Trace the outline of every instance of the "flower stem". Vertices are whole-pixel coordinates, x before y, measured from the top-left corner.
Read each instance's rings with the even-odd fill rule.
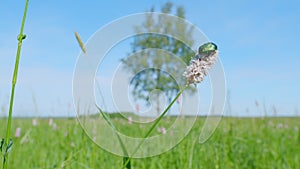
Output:
[[[18,71],[20,56],[21,49],[22,45],[22,41],[25,39],[26,35],[23,35],[23,33],[25,22],[28,5],[28,1],[30,0],[26,0],[26,3],[23,16],[22,23],[19,36],[18,37],[18,46],[17,51],[15,64],[13,76],[12,83],[11,95],[10,99],[9,112],[7,124],[7,129],[6,133],[5,144],[6,146],[9,145],[11,128],[12,118],[12,111],[13,107],[14,99],[15,88],[17,80]],[[3,163],[3,168],[5,169],[7,168],[8,152],[6,152],[4,156]]]
[[[111,120],[108,114],[107,114],[101,110],[101,108],[96,105],[97,108],[99,112],[100,112],[104,119],[113,130],[116,135],[118,140],[120,144],[124,154],[123,161],[124,167],[125,165],[127,169],[131,169],[130,158],[129,160],[127,149],[126,151],[126,147],[119,134],[119,133],[114,125]]]
[[[184,86],[183,89],[180,90],[176,96],[171,102],[161,115],[160,115],[154,123],[150,128],[146,134],[143,138],[146,138],[142,140],[134,150],[132,154],[131,155],[131,156],[135,156],[134,155],[145,141],[149,136],[152,132],[154,129],[165,115],[172,106],[183,92],[188,86],[188,84]],[[126,162],[123,164],[123,168],[130,162],[131,158],[128,158]]]

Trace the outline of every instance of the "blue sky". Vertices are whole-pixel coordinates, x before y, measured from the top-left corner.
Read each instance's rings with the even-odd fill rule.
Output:
[[[230,92],[230,101],[233,115],[246,115],[248,107],[249,115],[262,115],[263,103],[267,107],[268,113],[273,114],[272,107],[275,106],[279,114],[286,115],[294,115],[297,109],[299,110],[300,93],[299,58],[298,49],[300,42],[300,26],[299,19],[300,13],[298,9],[300,2],[296,1],[229,1],[198,1],[194,0],[188,1],[171,1],[176,5],[184,5],[186,12],[186,19],[201,29],[209,39],[218,44],[222,61],[226,75],[227,87]],[[167,1],[152,0],[124,1],[49,1],[44,1],[30,1],[25,29],[27,37],[23,44],[16,95],[15,110],[15,115],[45,116],[70,115],[74,114],[72,106],[72,77],[77,57],[80,51],[74,36],[74,31],[78,31],[85,43],[99,28],[123,16],[146,11],[153,5],[157,9]],[[17,45],[16,37],[19,32],[25,1],[0,1],[0,8],[0,115],[6,114],[7,110],[11,84],[11,79]],[[258,107],[254,106],[256,100],[260,103]],[[117,59],[112,59],[114,65]],[[35,103],[33,98],[37,99]]]

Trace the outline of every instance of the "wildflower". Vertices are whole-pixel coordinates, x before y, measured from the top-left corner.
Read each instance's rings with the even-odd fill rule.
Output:
[[[132,117],[130,117],[132,116],[128,117],[128,123],[131,124],[132,124]]]
[[[162,128],[161,132],[163,133],[161,134],[166,134],[166,129],[164,128]]]
[[[183,74],[187,79],[187,83],[188,85],[192,83],[196,84],[202,82],[204,78],[208,73],[208,69],[210,69],[215,62],[216,62],[218,54],[217,47],[214,43],[209,42],[199,47],[198,52],[198,54],[190,61],[190,65],[188,66]]]
[[[285,128],[288,129],[289,125],[288,127],[288,124],[285,124]]]
[[[32,125],[35,126],[37,125],[37,119],[35,117],[32,121]]]
[[[158,129],[158,133],[159,132],[163,134],[166,134],[167,130],[166,132],[166,128],[162,127],[159,127]]]
[[[277,126],[278,129],[283,128],[283,124],[281,123],[280,122]]]
[[[48,123],[50,127],[51,126],[53,125],[53,120],[54,119],[50,118]]]
[[[16,138],[19,138],[21,135],[21,128],[19,126],[16,130],[15,135]]]
[[[140,110],[140,105],[138,104],[137,103],[135,107],[137,112],[141,111]]]

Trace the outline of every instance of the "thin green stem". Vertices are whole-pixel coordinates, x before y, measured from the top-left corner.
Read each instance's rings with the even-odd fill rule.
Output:
[[[7,128],[6,135],[5,144],[7,145],[9,144],[11,128],[12,118],[12,111],[13,107],[14,99],[15,88],[17,80],[18,71],[20,56],[22,44],[23,39],[27,36],[23,35],[23,32],[25,23],[29,0],[26,0],[26,3],[23,16],[22,23],[19,36],[18,37],[18,46],[17,51],[15,64],[13,76],[12,83],[11,95],[10,99],[9,112],[7,124]],[[4,159],[3,162],[3,168],[6,169],[7,167],[8,153],[5,153]]]
[[[124,167],[125,165],[127,169],[131,169],[131,165],[130,161],[126,161],[129,159],[127,150],[126,149],[125,145],[122,140],[116,128],[112,122],[110,118],[101,108],[96,105],[97,108],[99,112],[100,112],[104,119],[111,127],[116,135],[118,140],[120,144],[124,154],[123,161]],[[83,42],[82,41],[78,33],[76,32],[75,31],[75,36],[78,43],[83,53],[87,56],[87,52]],[[96,77],[95,79],[96,83],[99,90],[100,95],[103,101],[104,107],[106,107],[105,101],[103,97],[103,95],[101,91],[100,85]],[[91,67],[91,64],[88,59],[88,63]],[[87,57],[86,57],[87,59],[89,58]]]
[[[101,110],[101,108],[96,105],[97,108],[104,118],[112,128],[116,134],[117,137],[120,144],[125,155],[123,158],[123,164],[122,168],[130,169],[131,167],[131,163],[130,165],[131,159],[131,158],[127,156],[129,155],[126,149],[125,145],[122,140],[117,130],[110,119],[110,117],[105,113]],[[175,102],[178,98],[188,86],[188,84],[184,86],[182,90],[180,90],[178,94],[176,96],[164,111],[158,118],[150,128],[144,137],[145,138],[146,138],[151,134],[154,129],[158,124],[171,107]],[[78,42],[84,54],[86,54],[86,50],[84,45],[78,33],[76,32],[75,31],[75,35]],[[138,145],[133,152],[131,156],[133,156],[144,142],[145,142],[145,139],[143,139]],[[97,86],[99,87],[99,83],[98,82],[96,78]],[[99,89],[101,93],[100,87]]]
[[[116,135],[119,142],[123,151],[124,155],[123,160],[124,166],[125,166],[129,169],[130,169],[131,166],[129,165],[131,164],[126,161],[129,159],[127,149],[126,151],[126,147],[119,134],[116,128],[112,122],[109,116],[110,115],[108,115],[104,112],[101,110],[101,108],[96,105],[97,108],[103,117],[109,125],[113,130]],[[125,164],[126,162],[126,166]]]
[[[135,154],[145,141],[153,131],[158,124],[168,111],[176,101],[183,92],[188,86],[187,84],[186,86],[184,86],[182,90],[180,90],[178,94],[176,96],[171,102],[161,115],[160,115],[154,123],[150,128],[146,134],[143,138],[144,138],[138,145],[134,150],[132,154],[130,155],[132,156],[136,155]],[[129,157],[125,163],[124,162],[123,168],[129,163],[131,159]]]

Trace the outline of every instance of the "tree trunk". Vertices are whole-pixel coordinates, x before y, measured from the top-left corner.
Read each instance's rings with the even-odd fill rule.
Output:
[[[157,96],[157,104],[156,102],[157,106],[156,104],[157,115],[161,114],[160,113],[160,103],[159,99],[160,95],[158,91]]]
[[[160,91],[161,87],[159,86],[161,86],[160,81],[160,75],[161,77],[160,72],[161,74],[160,70],[157,69],[156,72],[157,70],[157,90],[158,88],[157,97],[157,104],[156,102],[157,106],[156,104],[157,111],[157,115],[161,114],[160,113]]]

